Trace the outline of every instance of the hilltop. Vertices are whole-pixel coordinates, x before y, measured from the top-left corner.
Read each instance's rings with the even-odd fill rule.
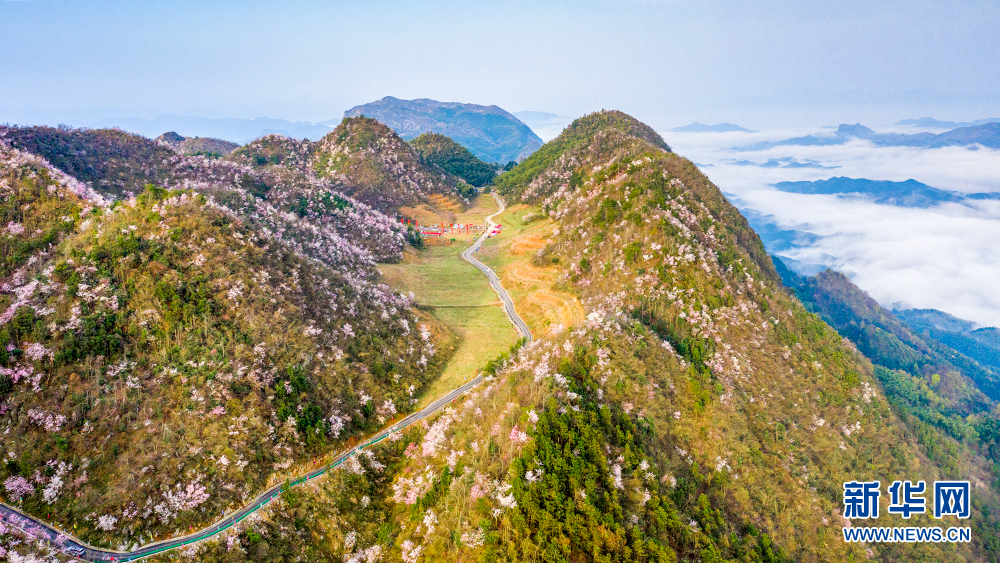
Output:
[[[421,154],[428,163],[438,166],[445,171],[476,187],[483,187],[492,183],[493,179],[497,172],[497,168],[477,158],[465,147],[446,136],[435,133],[424,133],[409,142]]]
[[[452,102],[441,102],[427,99],[403,100],[388,96],[380,100],[352,108],[344,113],[345,117],[365,116],[374,118],[392,128],[404,139],[412,139],[424,133],[431,132],[445,135],[466,147],[477,157],[487,162],[504,164],[510,161],[521,161],[542,145],[541,139],[528,127],[510,113],[498,107]]]
[[[312,149],[311,168],[318,177],[342,183],[350,195],[384,212],[396,213],[401,206],[412,206],[425,202],[429,194],[454,195],[458,179],[428,165],[417,151],[386,125],[370,117],[347,117],[335,130],[318,141]]]
[[[163,134],[156,138],[155,140],[166,144],[185,155],[200,155],[220,157],[225,156],[229,154],[240,146],[236,143],[231,142],[220,139],[201,137],[192,137],[186,138],[172,131]]]
[[[102,193],[113,198],[127,197],[141,191],[144,184],[169,175],[176,161],[177,153],[169,147],[141,136],[116,129],[75,129],[64,127],[55,128],[42,126],[30,127],[16,127],[0,126],[0,138],[4,139],[13,147],[29,153],[40,155],[54,166],[80,181],[89,184]]]

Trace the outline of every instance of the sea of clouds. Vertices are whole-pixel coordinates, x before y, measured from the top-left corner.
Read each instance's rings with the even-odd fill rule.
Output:
[[[943,204],[925,209],[876,204],[863,198],[785,193],[771,186],[780,181],[814,181],[839,176],[877,180],[904,181],[911,178],[939,189],[965,193],[1000,192],[1000,151],[959,147],[928,149],[904,147],[877,148],[865,140],[832,146],[780,146],[757,152],[739,149],[764,141],[774,141],[816,133],[819,128],[748,133],[662,133],[676,152],[696,162],[715,184],[741,209],[754,209],[780,227],[814,234],[804,244],[779,253],[802,267],[829,267],[843,272],[884,306],[936,308],[984,326],[1000,326],[1000,200],[985,200]],[[897,128],[901,132],[916,132]]]

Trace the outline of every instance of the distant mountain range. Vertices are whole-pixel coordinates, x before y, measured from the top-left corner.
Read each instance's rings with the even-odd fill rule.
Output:
[[[895,146],[908,146],[928,148],[937,148],[951,146],[968,146],[977,144],[989,148],[1000,149],[1000,123],[991,122],[983,124],[958,128],[939,134],[924,132],[911,135],[894,133],[878,133],[871,129],[860,124],[841,124],[834,133],[821,133],[774,142],[763,142],[741,149],[751,151],[764,150],[779,146],[820,146],[841,145],[858,140],[867,140],[880,147]]]
[[[908,119],[897,122],[895,125],[900,125],[916,127],[928,128],[951,129],[961,127],[965,127],[994,122],[1000,122],[1000,117],[982,119],[970,122],[961,122],[943,121],[928,117],[916,119]]]
[[[388,96],[375,102],[357,106],[345,112],[345,117],[365,116],[374,118],[392,128],[403,139],[410,140],[423,133],[432,132],[446,135],[467,148],[477,157],[488,162],[503,163],[522,160],[541,147],[542,141],[527,125],[510,113],[494,105],[486,106],[453,102],[443,102],[427,99],[403,100]]]
[[[208,137],[243,144],[268,134],[279,134],[293,138],[317,140],[334,129],[340,120],[331,120],[332,124],[292,121],[262,117],[253,119],[223,118],[217,119],[194,116],[165,115],[152,119],[137,117],[120,118],[114,117],[88,123],[72,121],[68,125],[97,129],[114,127],[151,138],[155,138],[165,132],[175,132],[184,137]]]
[[[735,131],[744,132],[753,132],[750,130],[731,123],[723,123],[712,125],[708,125],[695,122],[687,125],[671,129],[672,132],[731,132]]]
[[[978,336],[985,344],[975,338],[966,336],[964,343],[948,336],[962,335],[957,331],[943,331],[935,327],[947,318],[952,329],[956,324],[971,327],[972,323],[933,309],[923,310],[887,311],[841,273],[828,269],[810,277],[804,277],[786,268],[781,259],[772,256],[775,267],[787,287],[791,288],[809,310],[817,314],[851,342],[875,364],[891,370],[903,370],[917,376],[937,373],[939,378],[950,378],[961,374],[954,383],[974,381],[978,390],[971,395],[957,396],[952,409],[966,402],[965,409],[974,405],[969,403],[986,403],[980,391],[994,400],[1000,396],[1000,373],[996,370],[1000,363],[1000,347],[995,346],[997,329],[982,329]],[[946,389],[949,383],[939,388]]]
[[[840,168],[840,166],[825,166],[814,160],[806,159],[801,161],[791,157],[785,157],[776,159],[770,159],[763,163],[760,163],[748,160],[732,160],[728,163],[739,166],[756,166],[764,168],[802,168],[825,169],[831,169]]]
[[[825,180],[788,182],[779,182],[774,185],[779,191],[804,194],[825,194],[866,196],[872,199],[874,203],[906,207],[928,208],[943,203],[959,203],[969,200],[1000,199],[1000,193],[982,193],[966,194],[938,189],[912,179],[901,182],[871,180],[862,178],[835,177]]]
[[[955,317],[945,312],[934,309],[904,309],[892,311],[896,316],[901,319],[917,332],[923,333],[957,350],[983,364],[1000,369],[1000,329],[993,327],[976,328],[975,323]]]

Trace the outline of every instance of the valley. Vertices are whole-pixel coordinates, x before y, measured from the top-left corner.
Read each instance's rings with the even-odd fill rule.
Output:
[[[457,335],[459,340],[455,351],[441,375],[428,389],[421,404],[468,380],[490,360],[509,350],[519,337],[501,308],[501,302],[485,277],[470,264],[461,258],[460,253],[476,239],[482,231],[457,233],[436,239],[427,239],[423,250],[408,249],[400,263],[380,265],[380,269],[386,282],[403,292],[413,292],[418,306],[426,309]],[[428,209],[420,216],[424,224],[485,224],[485,218],[499,210],[496,201],[490,195],[482,195],[475,199],[475,205],[465,212],[443,216]]]
[[[89,559],[226,562],[261,561],[512,561],[976,561],[994,550],[998,526],[996,374],[898,322],[838,273],[803,279],[769,256],[759,236],[715,184],[646,125],[619,111],[602,111],[582,117],[528,157],[475,190],[459,174],[482,167],[442,138],[411,144],[372,118],[350,117],[318,142],[266,136],[223,156],[189,155],[121,132],[36,128],[0,129],[3,247],[1,432],[14,438],[0,468],[5,506],[3,548],[18,555],[63,558],[80,543]],[[842,541],[842,528],[872,524],[845,515],[842,483],[896,477],[928,481],[970,478],[975,497],[969,521],[973,542],[868,546]],[[914,525],[938,525],[928,514],[917,514]],[[504,310],[529,331],[522,340]],[[10,509],[53,528],[10,517]]]

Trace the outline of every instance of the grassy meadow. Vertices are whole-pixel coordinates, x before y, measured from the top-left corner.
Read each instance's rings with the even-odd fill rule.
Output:
[[[508,350],[517,341],[517,333],[501,309],[499,298],[490,286],[487,278],[460,257],[460,253],[478,236],[478,232],[471,231],[468,235],[462,233],[440,239],[431,239],[424,250],[408,249],[400,263],[380,265],[384,281],[400,291],[413,292],[419,305],[431,311],[434,316],[458,335],[459,341],[456,351],[439,379],[431,383],[421,400],[422,406],[473,377],[489,360]],[[459,213],[447,210],[430,217],[432,210],[427,209],[426,223],[438,222],[482,224],[486,216],[496,212],[498,208],[492,197],[478,197],[469,210]]]

